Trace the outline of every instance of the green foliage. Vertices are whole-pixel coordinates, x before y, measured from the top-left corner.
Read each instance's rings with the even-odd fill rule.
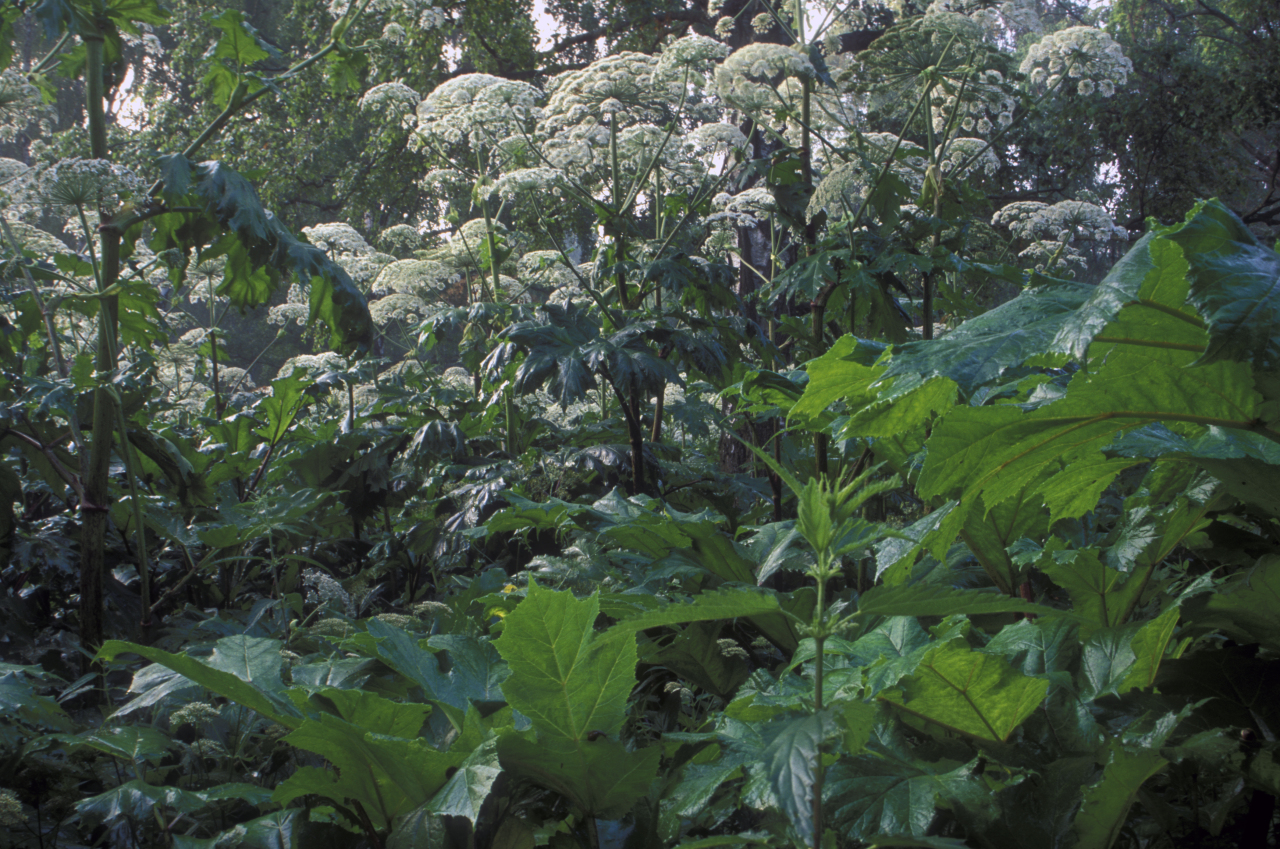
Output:
[[[537,52],[529,4],[204,4],[46,2],[0,10],[0,58],[31,73],[5,75],[0,125],[16,159],[0,162],[6,220],[0,250],[0,498],[0,845],[585,847],[1094,847],[1264,844],[1274,826],[1280,710],[1278,408],[1273,187],[1265,176],[1135,240],[1114,221],[1181,192],[1168,178],[1100,185],[1144,156],[1142,120],[1112,114],[1130,74],[1146,89],[1167,70],[1130,69],[1087,9],[944,12],[832,10],[832,31],[794,10],[731,2],[716,11],[548,6],[566,28],[555,51]],[[1228,1],[1213,15],[1183,15],[1176,0],[1164,25],[1128,2],[1109,9],[1134,41],[1195,43],[1168,76],[1271,68],[1269,17]],[[1255,149],[1275,114],[1266,94],[1223,95],[1237,115],[1174,116],[1225,128]],[[311,354],[317,318],[337,351]]]

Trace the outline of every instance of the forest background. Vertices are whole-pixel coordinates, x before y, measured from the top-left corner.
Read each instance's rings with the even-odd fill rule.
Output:
[[[530,3],[394,0],[255,3],[41,0],[0,6],[0,445],[0,607],[0,846],[710,847],[715,846],[1275,846],[1280,688],[1280,490],[1280,256],[1280,4],[1266,0],[934,0],[930,3],[547,3],[553,43],[541,41]]]

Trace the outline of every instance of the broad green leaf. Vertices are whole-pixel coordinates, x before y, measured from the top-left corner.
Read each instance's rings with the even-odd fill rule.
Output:
[[[1243,642],[1259,642],[1270,650],[1280,651],[1280,556],[1268,554],[1261,559],[1254,568],[1246,570],[1218,586],[1214,593],[1193,599],[1187,607],[1187,614],[1199,626],[1217,628]]]
[[[1251,362],[1259,371],[1274,371],[1280,364],[1280,256],[1261,244],[1245,224],[1218,200],[1203,203],[1185,223],[1168,234],[1167,238],[1180,246],[1189,265],[1190,298],[1209,324],[1209,343],[1200,362],[1209,363],[1224,359]]]
[[[396,819],[391,833],[386,840],[386,849],[461,849],[453,843],[445,826],[445,820],[440,816],[433,813],[425,805]]]
[[[923,836],[919,837],[905,836],[883,836],[872,839],[868,845],[870,849],[878,849],[878,847],[918,847],[922,849],[966,849],[969,843],[960,839]]]
[[[1050,550],[1038,563],[1039,568],[1056,584],[1066,590],[1070,596],[1074,611],[1086,624],[1086,637],[1092,629],[1113,627],[1123,624],[1132,611],[1145,584],[1145,570],[1140,573],[1123,573],[1106,565],[1100,560],[1098,552],[1090,550]]]
[[[300,820],[305,812],[301,808],[270,813],[237,825],[210,838],[199,838],[172,834],[175,849],[219,849],[223,847],[235,847],[239,849],[293,849],[302,845],[300,841],[305,830],[305,822]]]
[[[156,804],[168,810],[188,814],[193,813],[206,807],[208,803],[204,794],[175,787],[153,786],[144,781],[135,779],[105,792],[76,803],[76,810],[81,816],[109,824],[123,815],[138,820],[147,819]]]
[[[72,720],[54,699],[40,693],[41,686],[38,679],[43,677],[38,667],[20,667],[3,663],[0,667],[0,708],[6,716],[40,729],[70,732],[74,726]]]
[[[850,663],[867,668],[867,694],[872,695],[887,687],[893,686],[904,676],[913,672],[932,643],[930,636],[919,624],[915,616],[891,616],[883,623],[854,642],[851,650]]]
[[[1071,672],[1080,658],[1081,650],[1076,623],[1066,619],[1042,617],[1035,620],[1025,620],[1005,627],[984,647],[987,652],[1001,655],[1022,673],[1029,676],[1046,678],[1056,684],[1069,685]]]
[[[957,388],[955,383],[944,377],[923,378],[918,375],[904,375],[894,380],[881,390],[875,400],[852,413],[842,426],[841,437],[865,436],[885,438],[902,438],[922,429],[934,416],[950,409],[956,404]]]
[[[368,691],[331,689],[311,694],[310,701],[331,713],[335,713],[363,731],[394,737],[412,738],[418,736],[431,709],[426,705],[396,702]]]
[[[1020,598],[987,591],[958,589],[938,584],[917,584],[890,587],[882,585],[872,588],[858,598],[858,611],[865,615],[896,616],[947,616],[959,614],[1009,613],[1018,612],[1053,614],[1057,611]]]
[[[1136,661],[1136,656],[1132,649],[1132,640],[1139,627],[1135,624],[1124,627],[1114,627],[1095,630],[1085,642],[1081,667],[1086,686],[1081,688],[1084,698],[1095,699],[1102,695],[1117,695],[1119,687],[1123,685]]]
[[[1095,336],[1114,320],[1121,309],[1139,297],[1145,280],[1154,273],[1158,275],[1149,250],[1155,234],[1147,234],[1140,239],[1111,269],[1080,307],[1068,316],[1046,350],[1067,353],[1078,359],[1083,359]]]
[[[269,423],[256,431],[272,445],[282,439],[292,425],[305,403],[305,390],[314,383],[302,369],[295,369],[291,375],[277,379],[271,383],[271,394],[258,402],[254,410],[266,415]]]
[[[647,792],[656,775],[661,756],[661,746],[653,746],[630,752],[618,741],[603,736],[577,745],[553,736],[534,742],[518,734],[510,733],[500,739],[498,749],[503,769],[560,793],[582,812],[606,819],[617,819],[629,812],[637,800]]]
[[[444,651],[449,664],[449,671],[444,674],[442,684],[435,697],[441,701],[465,711],[469,700],[482,708],[492,708],[505,702],[500,686],[510,673],[495,647],[489,640],[461,634],[443,634],[430,637],[427,644],[434,649]]]
[[[879,697],[909,714],[956,732],[993,742],[1004,742],[1044,699],[1049,689],[1049,681],[1022,676],[998,656],[974,651],[953,641],[936,646],[924,655],[915,673],[901,682],[901,692],[892,691],[881,693]]]
[[[707,764],[691,763],[686,765],[675,786],[663,794],[663,804],[670,804],[678,815],[684,817],[692,817],[702,813],[718,788],[727,781],[741,777],[743,770],[741,765],[730,763],[719,763]]]
[[[722,622],[697,622],[687,626],[673,639],[659,644],[650,642],[642,644],[639,658],[646,664],[664,667],[699,688],[727,701],[731,699],[739,686],[749,677],[751,670],[741,649],[736,650],[744,656],[725,652],[719,639]],[[730,640],[732,647],[738,645]]]
[[[985,498],[980,497],[969,502],[963,517],[961,536],[986,573],[1001,592],[1010,595],[1017,595],[1020,583],[1021,570],[1013,561],[1009,551],[1016,542],[1027,537],[1039,538],[1049,529],[1048,517],[1041,503],[1042,499],[1035,482],[1030,482],[1016,494],[988,508]]]
[[[927,551],[940,561],[945,559],[946,552],[957,535],[966,511],[959,509],[959,502],[949,501],[902,530],[901,536],[889,538],[876,545],[876,579],[884,577],[887,584],[897,584],[905,577],[903,565],[912,566],[920,552]]]
[[[873,733],[865,754],[840,759],[829,769],[826,784],[824,816],[831,827],[853,839],[869,842],[884,834],[926,836],[940,807],[954,807],[957,801],[973,799],[975,808],[983,803],[974,797],[977,792],[990,796],[990,790],[973,775],[973,765],[950,761],[931,762],[914,756],[909,745],[889,726],[882,725]]]
[[[572,593],[547,590],[531,581],[528,595],[505,620],[503,634],[494,644],[511,668],[511,674],[501,687],[510,705],[532,719],[540,740],[550,743],[552,738],[578,746],[585,745],[589,733],[617,734],[626,715],[626,703],[634,684],[637,655],[634,633],[620,629],[598,634],[593,630],[599,607],[596,596],[578,601]]]
[[[69,745],[86,747],[118,757],[130,762],[147,762],[154,765],[169,754],[176,744],[164,733],[158,729],[145,726],[121,726],[110,728],[102,728],[92,732],[76,736],[58,735],[57,739]]]
[[[775,734],[765,750],[763,757],[774,792],[791,824],[806,846],[813,842],[814,785],[817,762],[821,755],[821,746],[838,732],[838,726],[827,712],[820,712],[788,721]]]
[[[802,396],[791,408],[788,418],[811,428],[821,427],[822,418],[828,406],[843,398],[852,409],[860,409],[875,401],[876,393],[870,387],[883,373],[883,368],[863,365],[856,358],[857,338],[844,335],[822,356],[808,362],[805,367],[809,379]]]
[[[1098,458],[1073,464],[1054,476],[1039,490],[1050,513],[1049,525],[1061,520],[1078,518],[1093,510],[1102,494],[1121,472],[1143,461],[1132,459],[1102,459]]]
[[[493,737],[483,743],[473,751],[426,806],[435,814],[465,817],[475,824],[481,808],[501,770],[497,750],[497,738]]]
[[[276,789],[273,799],[281,805],[306,794],[316,794],[343,804],[349,799],[359,800],[376,827],[383,828],[397,816],[405,814],[426,803],[445,783],[452,769],[457,767],[467,758],[468,752],[440,752],[419,738],[390,735],[371,730],[326,712],[317,720],[307,720],[284,739],[292,745],[323,756],[336,767],[336,773],[309,767],[302,767]],[[383,708],[373,709],[362,700],[352,704],[359,705],[359,716],[379,727],[404,728],[405,714]],[[360,691],[330,691],[330,695],[349,694]],[[396,705],[400,708],[415,707],[424,712],[425,706]],[[361,693],[368,699],[378,699],[371,693]]]
[[[256,711],[264,717],[292,729],[297,728],[303,719],[295,707],[281,696],[283,689],[279,675],[282,662],[279,642],[241,636],[220,639],[208,664],[184,654],[173,654],[156,648],[115,640],[105,641],[97,656],[109,661],[124,653],[132,653],[168,668],[216,694]],[[268,650],[268,644],[274,645],[274,658]]]
[[[635,682],[637,655],[634,632],[617,628],[599,635],[593,630],[599,607],[598,596],[579,601],[571,593],[546,590],[531,581],[527,597],[505,619],[503,634],[494,644],[510,666],[511,674],[501,687],[510,705],[531,719],[537,743],[513,732],[504,736],[499,745],[502,766],[566,796],[580,809],[606,818],[623,815],[646,790],[658,766],[660,746],[630,753],[611,737],[619,732],[626,713],[626,703]]]
[[[1248,365],[1228,362],[1191,366],[1204,341],[1204,331],[1164,312],[1128,319],[1128,306],[1117,321],[1133,328],[1132,337],[1103,343],[1100,335],[1089,350],[1093,369],[1075,374],[1062,399],[1026,412],[1017,406],[959,407],[943,418],[932,435],[920,485],[921,494],[970,498],[981,493],[988,508],[1019,492],[1029,484],[1081,461],[1097,462],[1101,453],[1118,435],[1158,422],[1183,422],[1248,430],[1257,415],[1259,400]]]
[[[1155,751],[1131,751],[1112,744],[1108,749],[1109,757],[1101,781],[1085,790],[1083,802],[1074,822],[1074,830],[1078,839],[1075,849],[1110,849],[1124,825],[1130,810],[1143,784],[1169,763]]]
[[[1009,369],[1025,362],[1027,358],[1045,351],[1049,343],[1074,313],[1095,292],[1094,287],[1076,284],[1042,286],[1023,293],[1013,300],[964,323],[937,340],[911,342],[895,347],[893,357],[883,374],[884,378],[913,374],[929,377],[941,375],[956,383],[963,397],[970,397],[978,387],[998,379]]]
[[[1153,686],[1168,645],[1179,618],[1179,608],[1171,607],[1155,619],[1145,624],[1132,639],[1130,647],[1135,656],[1134,664],[1117,690],[1120,695],[1132,689],[1143,689]]]

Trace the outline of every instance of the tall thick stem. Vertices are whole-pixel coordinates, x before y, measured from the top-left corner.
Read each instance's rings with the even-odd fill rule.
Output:
[[[82,518],[80,593],[80,635],[82,650],[95,653],[104,640],[103,579],[105,567],[105,540],[108,521],[109,473],[116,414],[114,396],[102,385],[94,391],[89,462],[86,466],[85,497],[80,507]],[[83,35],[86,48],[86,108],[92,157],[105,160],[108,154],[104,108],[103,61],[104,38],[99,32]],[[108,380],[115,369],[117,297],[104,295],[100,299],[98,326],[97,372],[99,381]],[[108,228],[101,231],[101,263],[98,284],[100,294],[116,284],[120,264],[120,235]]]

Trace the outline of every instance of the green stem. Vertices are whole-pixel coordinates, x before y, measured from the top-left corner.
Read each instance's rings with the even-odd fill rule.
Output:
[[[104,615],[103,582],[105,567],[105,541],[109,515],[109,475],[113,436],[116,420],[114,394],[100,382],[108,380],[115,370],[117,300],[113,295],[102,299],[98,316],[97,374],[99,385],[94,392],[92,428],[88,462],[86,466],[85,496],[80,506],[82,517],[82,538],[80,584],[80,648],[95,653],[104,640]],[[107,159],[108,153],[104,104],[104,37],[101,32],[81,33],[86,47],[86,112],[92,158]],[[102,262],[100,270],[95,259],[95,274],[100,293],[115,284],[120,265],[120,239],[117,233],[101,232]],[[82,226],[88,227],[81,210]],[[90,233],[89,242],[91,252],[93,239]]]

